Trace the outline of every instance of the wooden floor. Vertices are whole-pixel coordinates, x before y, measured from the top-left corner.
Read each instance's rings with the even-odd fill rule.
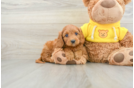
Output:
[[[51,63],[43,64],[38,64],[34,63],[35,59],[39,58],[42,49],[45,42],[57,38],[58,32],[61,31],[64,26],[71,24],[81,27],[85,23],[89,23],[89,17],[87,12],[87,8],[83,6],[82,0],[1,0],[1,19],[2,17],[1,26],[1,30],[2,36],[1,43],[2,75],[2,88],[90,88],[132,88],[132,81],[133,83],[132,76],[133,78],[132,71],[132,67],[120,66],[111,66],[107,64],[88,63],[85,65],[77,65],[79,66],[71,65],[67,65],[69,66],[50,64]],[[133,30],[133,3],[126,6],[126,11],[121,21],[121,26],[127,28],[132,34]]]
[[[33,59],[15,59],[11,60],[7,59],[2,59],[2,77],[1,75],[2,81],[2,88],[133,88],[133,68],[129,66],[114,66],[106,64],[96,63],[88,63],[85,65],[58,65],[49,63],[43,64],[36,64]]]

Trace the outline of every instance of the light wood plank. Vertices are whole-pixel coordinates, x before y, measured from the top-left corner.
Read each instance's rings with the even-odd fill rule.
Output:
[[[2,59],[5,58],[5,59],[7,58],[11,59],[16,58],[21,59],[25,57],[25,59],[36,59],[40,57],[40,54],[42,50],[43,46],[47,41],[53,40],[58,37],[58,32],[61,31],[64,26],[68,24],[52,24],[36,25],[38,24],[34,25],[30,24],[32,25],[2,25],[2,41],[1,39],[2,45],[1,47],[2,51]],[[133,24],[122,24],[122,26],[126,26],[126,28],[131,29],[130,31],[130,33],[132,29],[131,25]],[[79,27],[84,24],[73,24]]]
[[[24,0],[20,0],[16,2],[17,1],[7,0],[2,0],[2,24],[29,24],[34,23],[38,24],[43,23],[84,23],[89,21],[89,17],[88,14],[87,9],[88,8],[84,7],[82,0],[55,0],[57,1],[49,0],[45,1],[39,0],[29,0],[31,1]],[[133,6],[132,2],[126,6],[126,11],[124,15],[122,20],[120,21],[123,23],[132,23],[133,21],[132,19],[133,15],[133,11],[132,13]]]
[[[32,62],[34,61],[30,60],[19,60],[15,59],[18,61],[12,61],[12,64],[7,63],[10,61],[10,60],[7,62],[5,60],[1,61],[5,63],[3,64],[2,65],[2,88],[19,88],[17,87],[22,88],[55,88],[86,88],[90,86],[90,81],[88,80],[86,75],[83,69],[83,67],[82,65],[78,66],[74,65],[70,66],[50,64],[49,63],[43,64],[37,64]]]
[[[85,70],[88,77],[88,79],[92,80],[90,81],[92,85],[93,88],[132,88],[133,86],[132,87],[133,81],[132,82],[133,78],[133,67],[121,66],[117,66],[105,64],[98,64],[90,63],[86,65],[84,65],[84,70]]]
[[[42,12],[26,13],[16,13],[6,14],[2,14],[2,24],[36,24],[49,23],[47,24],[56,23],[71,23],[69,24],[78,23],[84,23],[89,21],[89,17],[87,11],[59,11],[53,12],[54,11],[50,12]],[[124,16],[121,21],[121,23],[131,23],[133,22],[132,18],[129,17],[129,18]],[[133,14],[130,14],[131,17],[132,17]]]
[[[11,60],[7,59],[2,59],[2,88],[133,88],[133,76],[132,78],[133,72],[133,68],[130,66],[115,66],[106,64],[96,63],[97,64],[92,63],[88,63],[85,65],[58,65],[49,63],[41,64],[37,64],[32,61],[34,60],[16,59]]]

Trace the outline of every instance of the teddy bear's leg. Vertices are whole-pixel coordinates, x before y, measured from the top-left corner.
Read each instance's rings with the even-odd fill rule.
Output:
[[[55,64],[60,64],[64,65],[69,64],[76,64],[76,61],[74,60],[69,61],[67,58],[65,53],[63,49],[61,48],[56,48],[53,53],[51,59],[53,59]]]
[[[108,58],[109,64],[113,65],[117,65],[128,66],[133,66],[133,48],[127,48],[123,47],[119,49],[114,51],[110,54]]]
[[[86,60],[84,56],[82,56],[80,60],[71,60],[71,61],[67,59],[66,55],[62,48],[56,48],[53,53],[51,59],[54,60],[54,63],[59,64],[66,65],[79,64],[85,64],[86,62]]]
[[[68,60],[66,57],[65,53],[62,48],[56,48],[52,54],[52,55],[51,59],[55,61],[53,62],[56,64],[61,64],[65,65]]]

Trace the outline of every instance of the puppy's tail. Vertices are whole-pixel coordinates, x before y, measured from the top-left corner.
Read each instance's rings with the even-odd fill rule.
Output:
[[[42,57],[41,57],[34,62],[39,63],[46,63],[42,61]]]

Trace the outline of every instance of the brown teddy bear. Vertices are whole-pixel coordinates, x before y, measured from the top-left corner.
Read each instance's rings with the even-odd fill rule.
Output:
[[[78,52],[80,47],[80,49],[82,49],[81,46],[78,46],[78,48],[77,49],[77,44],[75,47],[69,47],[69,50],[66,51],[63,46],[63,41],[58,41],[63,39],[66,46],[67,44],[65,36],[69,39],[74,37],[72,37],[68,38],[62,31],[62,37],[59,37],[55,46],[53,43],[47,45],[51,46],[51,45],[55,47],[52,51],[50,57],[48,62],[52,62],[51,61],[58,64],[85,64],[87,60],[91,62],[102,63],[107,63],[115,65],[123,65],[132,66],[133,64],[133,37],[131,33],[125,28],[124,27],[120,27],[120,21],[124,13],[125,9],[125,5],[129,3],[132,0],[83,0],[85,6],[88,7],[88,13],[90,18],[90,22],[83,25],[80,30],[82,30],[82,33],[79,34],[82,36],[86,39],[85,44],[85,45],[87,52],[84,50],[84,54],[80,52],[75,55],[75,52]],[[70,31],[73,30],[77,27],[73,28],[73,29],[69,27],[70,30],[68,31],[72,36],[76,33],[74,33]],[[35,61],[41,64],[43,59],[39,58],[39,59]],[[42,53],[42,57],[45,57],[43,56],[47,53]],[[81,45],[84,48],[83,43],[79,45]],[[77,59],[74,58],[77,57],[81,57]],[[44,48],[47,49],[49,48]],[[50,50],[45,50],[48,51]],[[89,58],[86,57],[88,57],[89,55]],[[88,52],[88,56],[87,55]],[[51,56],[52,54],[52,58]]]
[[[90,62],[103,63],[109,62],[109,64],[118,65],[123,65],[132,66],[133,64],[133,36],[126,28],[122,27],[120,27],[120,21],[125,11],[125,5],[129,3],[132,0],[83,0],[84,5],[87,7],[88,7],[88,13],[90,18],[90,22],[83,25],[81,28],[82,31],[86,40],[85,45],[89,56],[89,60]]]

